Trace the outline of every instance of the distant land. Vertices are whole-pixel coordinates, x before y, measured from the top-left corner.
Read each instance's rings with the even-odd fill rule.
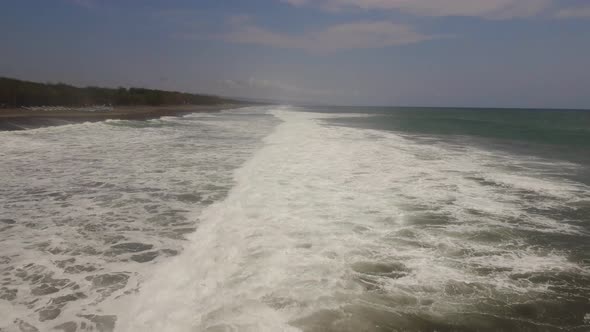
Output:
[[[151,106],[172,105],[211,105],[237,102],[233,100],[211,95],[187,93],[140,88],[131,88],[77,87],[62,83],[42,83],[19,80],[10,78],[0,77],[0,107],[7,108],[35,106],[76,106],[99,105],[124,106],[147,105]]]
[[[210,95],[139,88],[77,87],[62,83],[40,83],[8,78],[0,77],[0,130],[20,130],[91,121],[101,121],[109,119],[143,120],[167,116],[198,112],[213,112],[228,108],[260,103],[239,100]]]

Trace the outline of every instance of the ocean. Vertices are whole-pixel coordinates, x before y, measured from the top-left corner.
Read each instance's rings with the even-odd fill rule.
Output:
[[[112,120],[0,133],[0,331],[299,331],[312,332],[347,331],[590,331],[590,111],[560,110],[258,106],[211,113],[201,113],[143,121]]]

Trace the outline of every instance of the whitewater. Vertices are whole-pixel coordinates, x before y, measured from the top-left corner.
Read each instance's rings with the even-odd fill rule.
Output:
[[[590,328],[590,271],[586,256],[567,243],[588,241],[587,213],[590,209],[590,187],[570,176],[584,166],[573,162],[513,153],[472,144],[469,140],[445,141],[437,137],[342,125],[331,120],[371,118],[370,113],[322,113],[286,107],[261,107],[157,120],[145,123],[119,121],[41,129],[25,134],[5,134],[14,150],[3,150],[3,179],[12,174],[0,202],[8,225],[1,242],[4,283],[0,305],[0,328],[9,331],[59,330],[64,331],[435,331],[581,331]],[[47,186],[62,194],[50,202],[23,198],[47,193]],[[42,156],[43,164],[31,164],[31,154],[23,155],[25,147]],[[43,174],[45,179],[22,179],[23,165],[28,165],[29,174]],[[40,320],[40,311],[60,310],[55,318]],[[22,219],[30,223],[43,218],[51,221],[41,226],[19,224]]]

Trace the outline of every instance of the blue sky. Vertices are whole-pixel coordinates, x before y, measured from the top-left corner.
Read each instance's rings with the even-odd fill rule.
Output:
[[[135,86],[299,102],[371,105],[590,108],[590,0],[201,0],[2,0],[0,14],[0,75],[40,81],[65,82],[78,85]]]

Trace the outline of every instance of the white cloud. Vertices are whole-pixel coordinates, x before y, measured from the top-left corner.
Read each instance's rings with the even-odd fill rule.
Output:
[[[481,17],[492,19],[501,19],[521,17],[528,17],[536,15],[549,8],[552,4],[552,0],[280,0],[295,6],[316,5],[323,8],[335,10],[351,8],[352,9],[377,10],[393,10],[423,16],[458,16]]]
[[[559,18],[590,18],[590,5],[586,6],[584,6],[568,8],[563,9],[557,12],[556,16]]]
[[[380,48],[390,46],[415,43],[438,37],[426,35],[416,31],[410,25],[397,24],[387,21],[364,21],[362,22],[348,23],[333,25],[318,31],[308,31],[302,34],[294,35],[270,31],[252,24],[234,24],[231,31],[219,37],[224,40],[232,43],[255,44],[282,48],[301,49],[313,52],[327,52],[346,49],[357,49]]]

